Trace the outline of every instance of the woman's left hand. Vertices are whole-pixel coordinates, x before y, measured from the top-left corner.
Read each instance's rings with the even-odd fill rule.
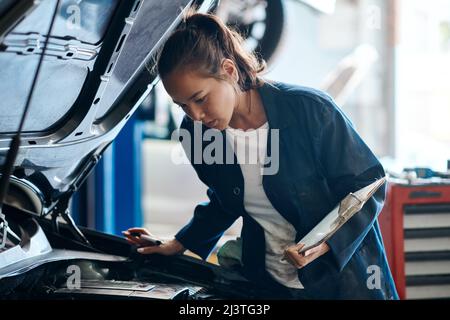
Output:
[[[301,243],[290,247],[285,250],[284,254],[284,258],[290,263],[299,269],[303,268],[310,263],[330,250],[330,249],[326,242],[324,242],[320,245],[312,248],[303,253],[298,253],[305,245]]]

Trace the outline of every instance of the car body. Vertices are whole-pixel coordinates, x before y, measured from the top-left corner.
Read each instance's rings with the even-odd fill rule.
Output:
[[[159,79],[146,69],[169,33],[178,26],[183,10],[192,7],[201,12],[213,11],[218,2],[212,0],[198,1],[184,0],[162,1],[138,0],[134,1],[104,0],[61,1],[51,0],[35,1],[0,1],[0,5],[0,164],[4,167],[11,142],[17,130],[45,43],[48,42],[21,136],[21,143],[14,164],[7,197],[2,209],[9,227],[1,230],[7,238],[0,252],[0,298],[51,299],[205,299],[274,297],[274,293],[249,282],[238,273],[185,255],[168,257],[156,255],[144,256],[136,253],[135,248],[119,237],[74,225],[69,208],[70,199],[98,162],[103,153]],[[51,37],[46,36],[52,20],[52,12],[56,12]]]

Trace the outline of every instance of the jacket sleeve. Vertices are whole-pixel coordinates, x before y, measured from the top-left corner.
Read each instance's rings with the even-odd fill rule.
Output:
[[[321,99],[313,118],[318,134],[314,144],[318,163],[327,180],[328,185],[335,198],[336,203],[343,199],[348,193],[356,191],[385,176],[384,169],[372,152],[355,130],[350,121],[336,105],[331,97],[327,99]],[[357,213],[332,236],[327,242],[340,270],[344,268],[376,221],[384,202],[386,188],[384,184],[368,201],[361,210]]]
[[[210,200],[196,206],[193,216],[189,222],[174,236],[184,247],[197,254],[203,259],[206,260],[216,244],[223,234],[235,221],[238,217],[223,211],[218,201],[217,200],[215,192],[209,187],[207,194]]]
[[[197,254],[202,258],[206,260],[225,231],[237,220],[238,216],[224,210],[213,188],[209,187],[207,190],[208,201],[199,204],[195,207],[193,215],[191,219],[182,229],[178,231],[175,237],[184,247]],[[198,164],[192,161],[193,157],[194,148],[193,144],[196,143],[192,138],[190,142],[182,141],[182,146],[186,153],[191,164],[195,170],[200,180],[206,184],[208,180],[207,176],[210,171],[206,168],[207,164]],[[187,134],[194,136],[194,129],[196,130],[200,128],[194,128],[193,121],[185,117],[179,129],[184,129]]]

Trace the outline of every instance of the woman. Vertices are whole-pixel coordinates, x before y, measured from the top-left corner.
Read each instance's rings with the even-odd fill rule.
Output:
[[[165,44],[158,58],[157,68],[165,89],[186,114],[180,127],[183,147],[199,177],[208,187],[209,202],[198,205],[190,222],[179,231],[172,240],[157,246],[143,246],[144,242],[133,233],[150,234],[146,229],[132,228],[124,233],[128,241],[141,247],[139,253],[173,255],[188,249],[206,260],[222,234],[241,216],[243,220],[241,251],[241,271],[248,279],[288,292],[295,298],[332,299],[394,299],[398,298],[387,262],[377,218],[385,198],[385,188],[380,188],[357,215],[353,217],[325,243],[302,254],[298,253],[303,245],[297,243],[306,234],[348,193],[359,189],[384,176],[384,170],[376,158],[356,132],[348,119],[326,93],[309,88],[264,80],[259,76],[265,66],[242,48],[242,39],[214,15],[189,13],[183,21],[183,26],[172,34]],[[204,135],[200,141],[193,138],[196,134]]]

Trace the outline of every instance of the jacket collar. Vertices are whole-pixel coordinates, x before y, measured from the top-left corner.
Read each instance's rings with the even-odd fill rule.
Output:
[[[284,97],[280,87],[282,84],[278,82],[264,79],[264,84],[260,87],[256,89],[260,95],[269,125],[270,128],[274,128],[281,129],[286,127],[292,124],[295,119],[290,107]]]

